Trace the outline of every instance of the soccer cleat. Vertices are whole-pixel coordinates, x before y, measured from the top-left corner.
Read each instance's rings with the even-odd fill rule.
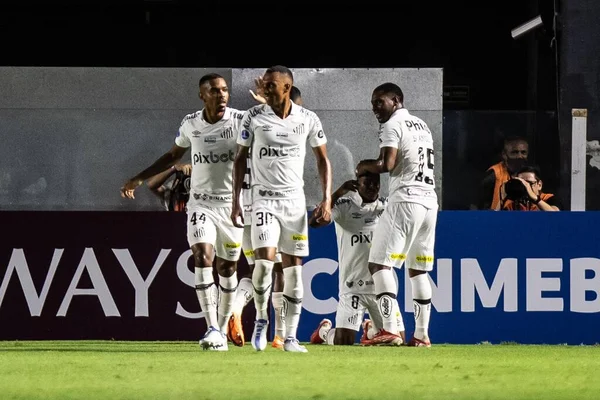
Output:
[[[245,339],[240,314],[233,313],[230,318],[228,324],[228,332],[227,337],[234,345],[239,347],[243,347],[245,343]]]
[[[296,352],[307,353],[308,351],[304,346],[300,345],[299,341],[296,338],[292,337],[287,337],[284,343],[284,348],[283,346],[284,351],[292,352]]]
[[[284,340],[280,337],[276,335],[273,340],[272,342],[272,346],[273,348],[282,349],[284,348]]]
[[[264,351],[267,345],[267,336],[266,338],[267,333],[268,321],[263,319],[255,320],[255,325],[254,330],[252,335],[252,339],[251,343],[253,348],[258,351]]]
[[[429,339],[426,339],[424,340],[413,337],[407,344],[407,346],[414,347],[425,347],[429,348],[431,347],[431,343]]]
[[[227,340],[225,335],[215,328],[210,326],[203,338],[199,342],[200,346],[205,350],[222,351],[228,351]]]
[[[372,325],[372,321],[369,319],[365,319],[362,324],[363,333],[362,334],[360,341],[361,344],[365,344],[369,341],[368,336],[368,332],[370,328],[371,330]]]
[[[204,350],[215,351],[228,351],[228,344],[226,339],[224,335],[224,339],[225,338],[221,345],[214,345],[210,346],[206,349]]]
[[[328,319],[323,319],[320,323],[316,329],[312,334],[310,338],[310,343],[313,344],[322,344],[324,341],[323,337],[325,336],[327,331],[331,329],[332,325],[331,321]],[[325,332],[322,332],[323,329]]]
[[[394,334],[381,329],[373,338],[364,342],[364,344],[361,340],[361,344],[365,346],[400,346],[403,342],[402,338],[398,334]]]

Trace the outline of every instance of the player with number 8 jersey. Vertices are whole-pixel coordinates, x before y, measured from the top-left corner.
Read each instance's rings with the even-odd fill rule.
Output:
[[[394,335],[398,333],[395,319],[390,311],[397,296],[392,267],[400,268],[406,262],[411,283],[415,321],[415,333],[409,345],[430,347],[428,332],[432,289],[427,272],[433,270],[435,231],[437,220],[438,202],[435,190],[434,165],[434,150],[432,134],[426,123],[404,108],[404,96],[402,90],[395,83],[384,83],[373,91],[371,101],[374,114],[380,124],[379,135],[380,154],[377,160],[362,160],[357,167],[357,173],[390,173],[389,203],[373,235],[372,246],[369,257],[369,269],[372,274],[379,307],[383,317],[382,335]]]

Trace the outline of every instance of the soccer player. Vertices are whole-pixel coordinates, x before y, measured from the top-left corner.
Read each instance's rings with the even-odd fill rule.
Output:
[[[224,78],[217,74],[207,74],[199,80],[199,97],[204,103],[203,109],[184,117],[175,140],[175,145],[149,167],[126,182],[121,189],[122,196],[133,199],[135,189],[147,179],[176,164],[191,146],[192,156],[192,169],[190,198],[187,204],[187,238],[194,257],[196,291],[199,302],[206,319],[208,330],[200,342],[203,349],[222,351],[228,350],[226,334],[237,285],[236,266],[240,255],[243,230],[233,225],[230,217],[232,204],[232,170],[235,154],[237,133],[244,113],[228,107],[229,89]],[[214,283],[212,266],[215,254],[217,270],[219,277],[219,302],[216,308],[213,295]]]
[[[355,180],[347,181],[332,194],[332,219],[335,223],[339,260],[339,299],[334,329],[330,320],[324,319],[312,335],[310,342],[314,344],[325,343],[339,345],[354,345],[356,334],[363,322],[363,334],[360,342],[364,345],[401,345],[404,340],[404,325],[397,302],[395,302],[395,314],[401,339],[396,336],[384,335],[375,336],[382,327],[382,318],[378,308],[372,277],[367,266],[373,233],[387,204],[387,198],[379,197],[380,181],[380,174],[365,172]],[[308,225],[317,228],[327,224],[317,223],[312,215]],[[371,319],[362,321],[367,310]]]
[[[236,226],[243,226],[240,197],[249,149],[252,146],[252,222],[251,233],[255,259],[255,265],[252,278],[254,289],[254,298],[257,315],[251,343],[256,350],[263,351],[267,344],[266,333],[268,322],[267,305],[272,279],[271,274],[277,249],[281,252],[285,284],[283,289],[286,331],[284,350],[295,352],[307,352],[306,348],[300,345],[296,336],[302,305],[303,290],[301,268],[303,257],[308,256],[308,228],[303,176],[307,142],[312,148],[317,160],[318,170],[322,184],[323,198],[315,210],[317,220],[331,221],[331,168],[326,149],[326,140],[320,120],[315,113],[293,103],[290,99],[290,92],[293,85],[293,74],[286,66],[275,66],[266,70],[263,77],[264,91],[267,103],[253,107],[245,112],[241,131],[238,138],[238,149],[233,169],[234,198],[231,218]]]
[[[254,268],[254,253],[251,242],[252,201],[251,190],[251,148],[247,162],[247,168],[242,188],[244,211],[244,233],[242,243],[242,248],[251,273],[240,280],[229,325],[228,334],[228,339],[237,346],[244,346],[245,340],[241,318],[244,307],[253,299],[252,273]],[[285,334],[285,314],[283,292],[284,281],[282,265],[281,254],[277,251],[273,271],[273,278],[271,299],[274,311],[274,321],[275,335],[272,342],[272,348],[283,349]],[[255,80],[257,90],[255,94],[251,89],[251,94],[256,101],[262,104],[267,104],[264,95],[262,77]],[[293,85],[290,94],[290,100],[299,106],[303,105],[301,91]]]
[[[405,261],[408,269],[412,289],[415,324],[415,333],[407,345],[429,347],[431,343],[428,335],[431,307],[432,287],[427,273],[433,269],[435,233],[438,205],[434,179],[434,149],[432,136],[427,124],[404,108],[404,97],[401,88],[393,83],[384,83],[373,90],[371,101],[373,113],[380,124],[379,133],[380,156],[375,160],[362,160],[357,167],[358,176],[368,172],[379,174],[390,173],[389,202],[373,235],[368,267],[372,274],[379,307],[383,320],[383,328],[377,335],[398,335],[398,330],[392,310],[397,294],[393,267],[401,268]]]

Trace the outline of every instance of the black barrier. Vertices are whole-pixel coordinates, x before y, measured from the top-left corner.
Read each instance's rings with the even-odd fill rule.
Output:
[[[3,231],[0,255],[0,340],[66,339],[165,340],[198,340],[206,329],[204,319],[197,316],[200,310],[194,288],[193,262],[186,238],[186,221],[184,213],[152,212],[0,212],[0,225]],[[254,310],[252,305],[245,313],[245,331],[251,332]],[[243,255],[239,265],[240,276],[249,271]]]

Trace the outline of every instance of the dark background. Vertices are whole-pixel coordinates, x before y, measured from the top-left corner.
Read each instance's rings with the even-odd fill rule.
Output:
[[[514,41],[509,33],[512,28],[536,16],[539,8],[551,18],[553,3],[546,1],[526,0],[479,2],[460,0],[448,2],[422,0],[418,1],[340,3],[279,3],[276,7],[265,4],[235,5],[230,2],[152,1],[94,2],[84,5],[62,1],[39,2],[13,1],[4,5],[0,21],[3,37],[7,38],[0,54],[0,65],[11,66],[196,67],[263,67],[279,63],[293,68],[308,67],[444,67],[445,86],[465,85],[470,87],[470,101],[458,108],[495,109],[555,108],[555,59],[548,40],[537,41],[533,35]],[[528,82],[536,76],[542,83],[537,103],[532,97]]]
[[[523,135],[531,141],[534,161],[542,166],[547,187],[561,196],[566,207],[570,207],[571,108],[589,108],[588,139],[600,139],[600,129],[596,116],[600,106],[600,31],[600,2],[593,0],[434,1],[430,0],[382,2],[249,2],[245,3],[165,0],[68,2],[61,0],[41,2],[7,0],[0,7],[0,33],[3,39],[0,62],[4,66],[182,67],[205,67],[260,68],[279,63],[293,68],[410,67],[444,67],[444,141],[462,141],[463,131],[467,131],[468,154],[447,154],[457,148],[454,142],[444,145],[444,169],[482,171],[497,160],[502,135]],[[529,111],[529,115],[513,131],[497,128],[497,118],[502,118],[506,126],[511,117],[491,117],[480,112],[495,111]],[[587,209],[600,209],[600,170],[588,167]],[[514,40],[509,31],[539,14],[544,19],[544,27]],[[470,201],[459,192],[450,208],[463,208]],[[478,181],[474,178],[464,186],[471,188]],[[467,114],[447,114],[453,110]]]

